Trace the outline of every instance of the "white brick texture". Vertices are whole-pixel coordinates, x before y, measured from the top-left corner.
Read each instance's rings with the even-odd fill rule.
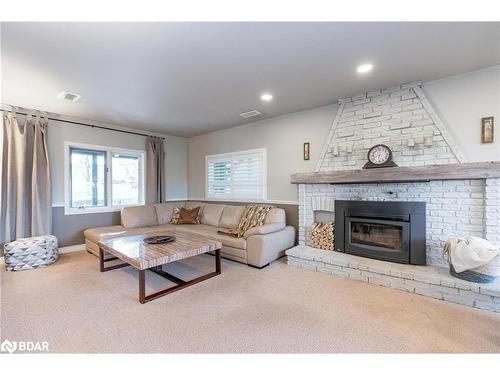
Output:
[[[487,179],[485,185],[485,210],[484,214],[485,224],[485,238],[491,242],[500,244],[500,178]]]
[[[443,267],[448,267],[447,261],[442,252],[443,245],[450,238],[473,236],[485,238],[495,243],[500,243],[499,219],[500,209],[500,179],[479,180],[438,181],[411,183],[355,184],[338,185],[320,184],[299,184],[299,244],[304,245],[308,243],[306,236],[309,228],[314,222],[314,214],[313,203],[321,197],[326,197],[337,200],[412,201],[426,202],[427,264]]]
[[[394,161],[400,166],[423,166],[437,164],[458,163],[463,161],[455,143],[425,96],[419,81],[383,90],[374,91],[340,100],[339,108],[316,166],[317,171],[361,169],[366,162],[367,151],[375,144],[384,143],[392,149]],[[424,146],[424,137],[432,136],[433,142],[432,146]],[[409,148],[408,143],[411,138],[416,144]],[[338,154],[332,152],[333,147],[338,149]]]

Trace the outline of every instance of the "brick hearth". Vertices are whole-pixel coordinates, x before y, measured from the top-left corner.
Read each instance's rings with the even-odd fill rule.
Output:
[[[461,280],[450,275],[447,269],[430,266],[420,266],[406,265],[359,257],[335,251],[322,250],[303,245],[299,245],[286,251],[288,265],[341,277],[347,278],[417,294],[437,299],[500,313],[500,282],[485,284],[473,283]]]

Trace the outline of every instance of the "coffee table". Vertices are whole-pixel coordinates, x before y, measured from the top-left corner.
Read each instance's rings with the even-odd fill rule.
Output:
[[[199,236],[183,234],[177,234],[161,231],[163,232],[152,232],[145,235],[136,235],[99,241],[99,255],[100,273],[124,267],[131,266],[139,270],[139,300],[142,304],[221,274],[221,260],[220,251],[222,244],[218,241],[205,238]],[[170,263],[205,253],[215,251],[215,271],[188,281],[183,280],[162,270],[162,265]],[[151,271],[177,284],[177,285],[146,295],[145,288],[145,270]],[[163,244],[147,244],[143,243],[144,238],[159,235],[175,235],[175,241]],[[105,267],[105,263],[119,258],[123,263]],[[105,259],[105,253],[109,253],[115,257]]]

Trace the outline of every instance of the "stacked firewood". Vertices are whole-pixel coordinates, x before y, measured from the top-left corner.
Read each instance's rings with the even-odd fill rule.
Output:
[[[316,248],[327,250],[334,250],[334,222],[328,222],[326,223],[315,223],[310,227],[309,234],[309,246]]]

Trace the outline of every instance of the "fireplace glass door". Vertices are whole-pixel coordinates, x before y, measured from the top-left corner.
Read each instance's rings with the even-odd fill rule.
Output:
[[[409,246],[408,243],[409,235],[408,231],[409,227],[407,222],[394,220],[384,220],[350,217],[346,217],[346,227],[345,225],[346,234],[345,238],[348,239],[348,246],[346,246],[346,252],[359,255],[408,263]]]

